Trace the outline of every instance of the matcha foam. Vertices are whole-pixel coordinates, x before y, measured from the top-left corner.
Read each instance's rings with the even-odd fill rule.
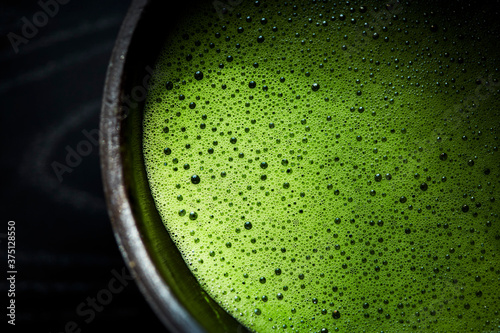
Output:
[[[194,11],[169,36],[156,67],[146,104],[144,119],[143,150],[152,195],[164,224],[198,282],[226,311],[250,329],[259,332],[380,332],[427,331],[438,332],[497,331],[499,326],[500,231],[499,206],[500,156],[498,152],[499,107],[498,96],[498,25],[484,23],[485,14],[461,8],[436,8],[435,2],[408,2],[374,3],[314,1],[307,2],[247,1],[228,9],[221,19],[211,3]]]

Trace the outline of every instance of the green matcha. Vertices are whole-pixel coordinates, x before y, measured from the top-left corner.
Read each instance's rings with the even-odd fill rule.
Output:
[[[151,191],[160,216],[195,277],[211,297],[240,322],[255,332],[416,332],[490,332],[499,330],[500,278],[500,190],[498,48],[498,25],[487,13],[476,8],[440,7],[432,1],[377,3],[314,1],[244,1],[224,9],[218,1],[193,10],[187,19],[171,32],[156,66],[145,108],[143,150]]]

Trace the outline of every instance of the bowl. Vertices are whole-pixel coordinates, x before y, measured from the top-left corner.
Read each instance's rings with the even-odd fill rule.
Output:
[[[180,14],[193,8],[198,1],[183,1],[181,6],[174,7],[165,1],[133,0],[121,28],[110,61],[106,78],[100,123],[100,145],[101,167],[107,205],[115,236],[121,252],[130,271],[144,296],[158,316],[171,332],[244,332],[248,331],[218,305],[201,287],[187,266],[164,226],[156,209],[150,191],[142,154],[142,116],[148,81],[167,32],[173,27]]]

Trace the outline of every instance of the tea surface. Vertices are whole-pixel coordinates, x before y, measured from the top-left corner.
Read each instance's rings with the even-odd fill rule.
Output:
[[[200,285],[228,312],[251,330],[297,332],[411,332],[423,330],[436,332],[497,331],[500,324],[498,305],[500,300],[499,141],[498,26],[477,8],[438,7],[434,2],[407,2],[373,3],[314,1],[306,2],[244,1],[226,8],[217,1],[191,13],[187,21],[172,32],[155,69],[144,115],[143,151],[152,194],[164,224]]]

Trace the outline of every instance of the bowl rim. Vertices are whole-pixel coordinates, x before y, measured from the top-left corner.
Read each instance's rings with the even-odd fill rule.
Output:
[[[100,122],[100,157],[101,171],[108,212],[110,217],[114,235],[127,266],[142,293],[153,310],[166,327],[176,332],[183,332],[200,333],[205,331],[195,319],[179,301],[171,289],[164,281],[142,239],[138,222],[132,211],[132,204],[127,193],[126,177],[124,167],[124,159],[121,148],[123,122],[124,118],[121,114],[122,96],[121,91],[125,81],[124,69],[130,45],[137,26],[143,17],[151,0],[133,0],[120,29],[108,66],[104,88]]]

